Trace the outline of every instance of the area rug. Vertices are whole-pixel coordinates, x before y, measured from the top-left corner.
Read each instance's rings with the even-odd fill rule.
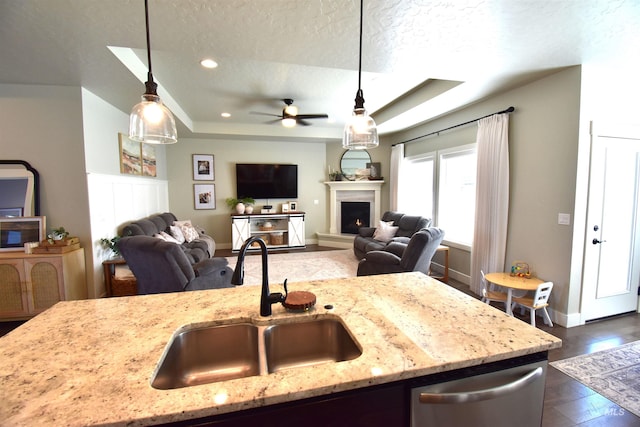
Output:
[[[640,417],[640,341],[636,341],[610,349],[552,362],[550,365],[580,382],[635,415]]]
[[[358,261],[354,254],[352,249],[341,250],[321,251],[293,253],[269,253],[268,258],[268,275],[270,284],[282,284],[285,278],[290,283],[294,282],[351,277],[356,277]],[[262,270],[261,257],[258,253],[245,256],[245,272],[244,285],[260,285],[262,281]],[[237,256],[227,257],[231,268],[235,269],[237,261]]]

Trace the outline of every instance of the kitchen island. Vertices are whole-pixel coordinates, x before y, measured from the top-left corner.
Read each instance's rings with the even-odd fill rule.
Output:
[[[302,290],[313,292],[318,299],[315,308],[306,312],[290,312],[280,305],[273,305],[273,316],[259,317],[260,286],[248,286],[226,289],[77,301],[61,302],[0,339],[0,425],[145,425],[186,421],[242,411],[379,386],[409,379],[541,353],[561,346],[560,340],[421,273],[397,274],[294,283],[289,284],[289,291]],[[244,321],[261,324],[328,315],[340,317],[362,349],[362,354],[353,360],[287,369],[272,373],[177,389],[159,390],[151,387],[151,379],[167,344],[177,330],[186,325],[213,325]],[[272,292],[280,290],[278,285],[271,283]]]

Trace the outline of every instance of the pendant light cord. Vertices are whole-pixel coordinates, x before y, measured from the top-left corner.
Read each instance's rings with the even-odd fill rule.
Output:
[[[157,84],[153,80],[152,68],[151,57],[150,36],[149,25],[148,0],[145,0],[145,21],[146,35],[147,51],[148,67],[148,71],[147,82],[145,82],[146,94],[157,95]]]
[[[362,50],[363,28],[363,0],[361,0],[360,11],[360,22],[359,45],[359,65],[358,86],[358,90],[360,93],[361,89],[361,83],[362,61]]]
[[[148,4],[148,0],[145,0],[145,17],[146,39],[147,49],[148,69],[149,67],[148,74],[151,75],[152,73],[151,55],[150,40],[149,21]]]
[[[364,108],[364,101],[363,92],[361,89],[362,60],[362,50],[363,28],[363,4],[364,0],[360,0],[360,21],[359,44],[359,59],[358,82],[358,90],[356,94],[355,103],[354,109],[359,110]]]

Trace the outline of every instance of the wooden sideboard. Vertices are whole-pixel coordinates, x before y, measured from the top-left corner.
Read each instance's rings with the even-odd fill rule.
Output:
[[[0,320],[15,320],[28,319],[47,309],[60,301],[82,299],[87,299],[84,249],[81,248],[64,253],[56,254],[27,254],[23,252],[6,252],[0,253]]]

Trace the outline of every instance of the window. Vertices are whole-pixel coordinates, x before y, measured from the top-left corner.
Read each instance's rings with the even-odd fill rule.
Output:
[[[437,226],[445,230],[445,239],[462,244],[471,246],[473,238],[475,211],[476,175],[477,156],[475,145],[471,146],[464,146],[440,152],[439,157],[438,201]]]
[[[399,189],[399,211],[411,215],[418,215],[430,218],[434,218],[434,179],[435,153],[432,153],[405,161],[402,166],[402,188]]]
[[[471,247],[473,239],[475,212],[476,173],[477,156],[475,143],[453,148],[406,158],[402,166],[401,188],[399,190],[398,210],[404,213],[432,218],[435,226],[442,228],[445,232],[445,241]]]

